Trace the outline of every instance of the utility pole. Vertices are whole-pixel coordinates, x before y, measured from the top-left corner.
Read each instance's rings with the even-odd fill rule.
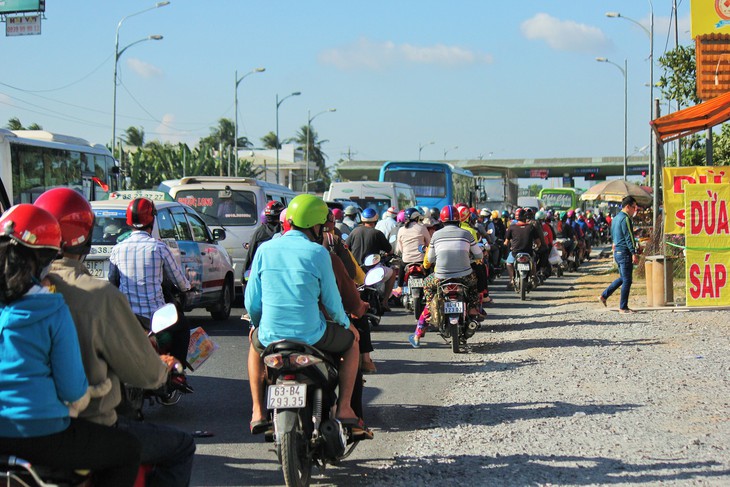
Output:
[[[678,35],[678,16],[677,1],[673,0],[672,6],[672,10],[674,18],[675,33],[675,49],[679,48]],[[681,167],[681,155],[682,151],[681,144],[681,138],[677,140],[677,154],[676,163],[677,167]],[[679,99],[677,102],[677,111],[680,111],[681,108]]]

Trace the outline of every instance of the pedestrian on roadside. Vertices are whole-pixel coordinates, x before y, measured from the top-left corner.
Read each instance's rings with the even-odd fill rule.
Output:
[[[613,219],[611,226],[611,232],[613,243],[613,254],[619,270],[619,278],[613,281],[603,292],[599,297],[599,301],[607,307],[607,299],[621,286],[619,312],[626,314],[635,312],[628,307],[628,303],[632,279],[633,266],[638,263],[638,247],[634,235],[632,220],[639,209],[635,199],[631,196],[625,196],[621,203],[622,209]]]

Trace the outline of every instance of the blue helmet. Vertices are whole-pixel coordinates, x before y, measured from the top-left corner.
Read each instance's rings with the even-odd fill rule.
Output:
[[[418,208],[412,207],[414,208],[409,208],[405,210],[405,217],[406,221],[418,220],[422,215]]]
[[[376,210],[370,207],[363,210],[362,214],[361,219],[364,222],[376,222],[378,219],[378,215]]]

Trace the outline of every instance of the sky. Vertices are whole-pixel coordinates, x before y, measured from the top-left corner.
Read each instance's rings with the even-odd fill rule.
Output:
[[[127,17],[155,5],[154,0],[48,0],[40,36],[0,37],[0,127],[16,116],[25,126],[35,122],[50,131],[108,144],[112,137],[113,80],[116,26],[126,17],[119,30],[119,50],[150,35],[163,35],[164,40],[139,42],[125,50],[118,60],[117,137],[129,126],[143,127],[147,139],[195,144],[222,118],[234,119],[234,87],[236,71],[240,77],[260,66],[267,71],[248,75],[238,86],[238,131],[260,147],[260,138],[276,128],[276,100],[298,91],[302,94],[285,99],[279,106],[280,138],[293,137],[311,115],[329,164],[342,160],[415,160],[420,152],[424,160],[490,159],[623,156],[624,80],[619,68],[594,60],[602,56],[622,66],[627,61],[628,123],[628,155],[646,148],[650,138],[649,38],[644,30],[625,19],[607,18],[604,13],[614,11],[649,27],[649,0],[455,0],[450,2],[429,0],[308,1],[282,0],[171,0],[169,5]],[[674,44],[674,32],[669,30],[672,0],[654,0],[655,61]],[[678,0],[680,45],[689,45],[689,0]],[[654,78],[658,80],[663,71],[656,62]]]

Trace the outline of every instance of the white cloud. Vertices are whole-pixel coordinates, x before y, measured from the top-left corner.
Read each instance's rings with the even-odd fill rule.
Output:
[[[340,48],[334,48],[326,50],[320,53],[319,60],[322,64],[328,64],[343,69],[383,69],[396,64],[410,63],[415,64],[434,64],[444,66],[460,66],[479,63],[492,63],[492,55],[473,51],[463,47],[438,44],[430,46],[418,46],[410,44],[396,44],[391,41],[377,42],[362,37],[356,42]]]
[[[3,93],[0,93],[0,104],[6,105],[15,106],[13,102],[11,97]]]
[[[162,123],[157,126],[154,131],[157,135],[158,140],[168,141],[174,144],[182,142],[188,142],[187,138],[187,134],[179,131],[173,127],[175,123],[175,116],[172,114],[164,114],[162,118]]]
[[[539,13],[521,24],[522,34],[529,40],[543,40],[552,48],[556,50],[587,52],[594,52],[604,50],[610,46],[610,42],[600,29],[568,20],[561,20],[544,13]]]
[[[127,66],[133,71],[139,75],[145,78],[161,77],[163,73],[161,69],[155,66],[135,58],[128,58],[126,62]]]

